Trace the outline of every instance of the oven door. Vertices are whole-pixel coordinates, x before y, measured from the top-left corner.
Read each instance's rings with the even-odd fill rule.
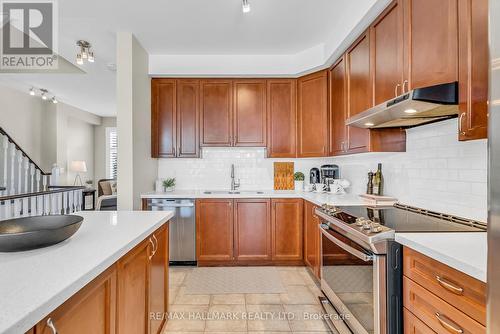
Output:
[[[333,315],[329,312],[329,317],[335,319],[331,323],[339,333],[370,334],[386,334],[386,319],[385,256],[376,255],[360,246],[345,236],[331,229],[320,225],[321,235],[321,287],[331,304],[331,309],[335,311]]]

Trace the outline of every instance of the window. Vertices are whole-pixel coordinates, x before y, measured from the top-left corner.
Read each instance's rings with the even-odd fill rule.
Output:
[[[106,177],[110,179],[117,179],[117,154],[118,149],[117,134],[116,127],[107,127],[106,130]]]

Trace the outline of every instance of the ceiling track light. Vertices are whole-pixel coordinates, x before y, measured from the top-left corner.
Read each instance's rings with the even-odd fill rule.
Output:
[[[41,94],[41,98],[44,100],[47,100],[48,96],[47,98],[48,90],[44,89],[40,89]]]
[[[243,13],[247,13],[250,12],[251,9],[250,4],[248,1],[249,0],[242,0],[242,9]]]
[[[76,61],[78,65],[83,65],[85,59],[89,62],[94,62],[95,60],[94,53],[91,49],[92,45],[88,42],[83,40],[79,40],[76,44],[80,48],[78,54],[77,52]]]
[[[34,96],[36,93],[34,88],[32,88],[34,87],[30,88],[29,93],[31,96]]]
[[[51,100],[53,104],[57,104],[58,102],[58,101],[54,95]]]
[[[40,97],[45,101],[50,100],[53,104],[57,104],[59,102],[55,95],[53,95],[46,89],[43,88],[37,89],[33,87],[32,86],[29,90],[29,93],[31,96],[35,96],[37,91],[40,93]],[[52,97],[50,98],[49,99],[49,95],[52,95]]]

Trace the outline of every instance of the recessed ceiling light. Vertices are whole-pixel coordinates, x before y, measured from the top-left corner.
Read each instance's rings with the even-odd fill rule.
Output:
[[[242,9],[243,13],[247,13],[250,12],[251,9],[250,4],[248,1],[249,0],[242,0]]]
[[[408,114],[412,114],[417,113],[417,110],[410,108],[408,110],[407,108],[404,112]]]
[[[374,123],[368,122],[363,125],[367,126],[370,127],[370,126],[374,126]]]

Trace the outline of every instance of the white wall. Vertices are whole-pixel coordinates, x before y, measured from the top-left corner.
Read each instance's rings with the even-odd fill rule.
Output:
[[[116,127],[116,117],[103,117],[100,125],[94,127],[94,183],[97,188],[97,182],[98,180],[107,178],[106,167],[106,128],[111,127]]]
[[[150,142],[151,138],[150,87],[150,79],[148,75],[148,54],[131,33],[119,32],[117,38],[117,111],[118,159],[118,210],[139,210],[141,206],[140,193],[153,190],[157,172],[157,162],[151,158]]]
[[[396,197],[403,203],[480,220],[485,221],[487,212],[486,203],[487,153],[486,140],[463,142],[457,141],[457,122],[456,119],[407,130],[407,153],[372,153],[321,159],[265,159],[265,149],[259,148],[203,148],[203,159],[159,159],[158,164],[158,174],[159,178],[176,177],[178,189],[228,189],[230,185],[230,166],[233,162],[236,167],[236,177],[241,179],[243,189],[273,189],[273,161],[294,161],[296,170],[304,172],[307,183],[309,169],[327,163],[334,163],[340,165],[342,177],[352,181],[351,193],[360,194],[366,191],[367,174],[369,170],[375,170],[378,162],[383,163],[383,172],[385,179],[385,193]]]
[[[69,117],[67,121],[66,152],[66,162],[67,174],[65,172],[66,184],[73,184],[75,179],[76,173],[69,169],[69,164],[73,161],[82,160],[86,162],[87,172],[80,175],[84,183],[87,180],[94,180],[94,126],[77,118]]]

